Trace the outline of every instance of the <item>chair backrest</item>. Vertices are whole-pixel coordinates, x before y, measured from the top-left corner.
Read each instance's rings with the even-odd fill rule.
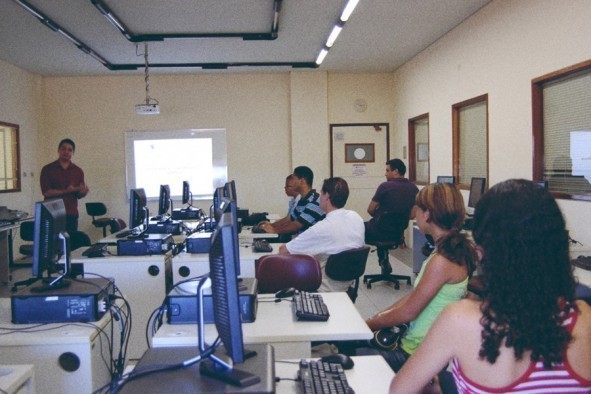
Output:
[[[380,240],[387,241],[398,241],[403,239],[404,232],[409,223],[409,214],[394,212],[384,212],[377,219],[377,228],[381,235]]]
[[[301,254],[285,255],[277,255],[266,255],[259,259],[256,265],[256,271],[255,276],[258,282],[258,293],[273,293],[279,290],[291,287],[301,290],[311,292],[315,291],[320,287],[322,280],[322,275],[320,266],[318,262],[313,256]]]
[[[20,227],[20,236],[22,240],[27,241],[33,241],[34,239],[34,221],[30,220],[26,221],[21,222]]]
[[[365,271],[366,264],[368,255],[370,250],[370,246],[364,246],[359,248],[347,250],[334,255],[329,256],[325,268],[325,273],[329,278],[340,281],[346,281],[358,279]]]
[[[93,217],[98,216],[105,215],[107,211],[107,209],[104,203],[98,202],[89,202],[85,204],[86,208],[87,214]]]
[[[91,245],[91,241],[88,235],[85,233],[81,231],[72,231],[68,233],[68,234],[70,238],[71,250],[75,250],[83,246],[89,246]]]
[[[126,228],[127,226],[126,222],[123,219],[119,218],[112,218],[110,222],[110,233],[113,234],[121,230]]]

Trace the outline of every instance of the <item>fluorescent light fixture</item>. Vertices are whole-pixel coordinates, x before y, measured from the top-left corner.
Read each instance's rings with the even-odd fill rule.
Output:
[[[78,47],[79,47],[83,44],[82,43],[68,32],[60,28],[59,27],[58,32],[63,36],[69,40],[75,45]]]
[[[349,18],[359,1],[360,0],[349,0],[342,13],[340,19],[342,22],[346,22]]]
[[[30,13],[34,15],[36,17],[41,20],[44,20],[45,18],[44,16],[39,13],[36,9],[25,2],[17,0],[16,0],[17,4],[24,8]]]
[[[113,14],[109,13],[103,15],[119,30],[124,33],[127,33],[121,23]]]
[[[319,65],[322,63],[328,52],[328,50],[327,48],[323,48],[320,52],[315,62],[318,66]]]
[[[338,24],[336,25],[335,25],[327,40],[326,45],[326,47],[331,48],[341,31],[343,27],[341,27],[343,26]]]

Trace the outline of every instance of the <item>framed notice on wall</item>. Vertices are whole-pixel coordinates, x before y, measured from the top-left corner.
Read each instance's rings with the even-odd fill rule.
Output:
[[[371,143],[363,144],[355,143],[357,144],[345,144],[345,163],[371,163],[375,162],[375,144]]]

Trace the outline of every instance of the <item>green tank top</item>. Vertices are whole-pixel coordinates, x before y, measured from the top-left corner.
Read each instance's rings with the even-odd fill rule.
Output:
[[[444,308],[450,304],[465,297],[467,289],[468,277],[462,281],[455,284],[445,284],[416,319],[410,323],[409,329],[405,337],[401,339],[401,348],[406,352],[411,355],[415,352],[418,347],[422,342],[429,329]],[[432,257],[437,253],[433,253],[423,264],[420,272],[415,281],[414,288],[418,285]]]

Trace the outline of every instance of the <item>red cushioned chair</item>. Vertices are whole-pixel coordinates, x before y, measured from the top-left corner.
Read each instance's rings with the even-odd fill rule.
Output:
[[[255,276],[258,281],[258,293],[273,293],[286,288],[292,287],[303,291],[314,292],[319,288],[322,281],[322,275],[320,266],[318,262],[313,256],[301,254],[283,255],[266,255],[259,259],[256,264],[256,271]]]

